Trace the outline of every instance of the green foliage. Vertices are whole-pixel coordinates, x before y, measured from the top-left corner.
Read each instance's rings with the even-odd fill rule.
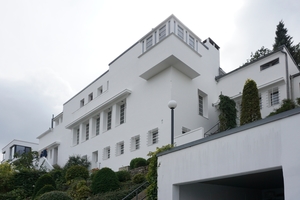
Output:
[[[134,169],[142,166],[147,166],[147,160],[143,158],[139,157],[140,158],[135,158],[131,160],[130,165],[130,169]]]
[[[223,131],[233,128],[235,128],[237,124],[236,123],[237,114],[236,105],[235,101],[231,99],[227,96],[221,95],[219,95],[220,102],[218,106],[220,108],[218,108],[220,112],[219,116],[220,126],[220,132]]]
[[[281,107],[277,109],[275,109],[275,111],[270,113],[268,116],[272,116],[280,113],[283,112],[296,108],[296,105],[294,101],[290,99],[284,99],[283,101],[282,99]]]
[[[296,44],[298,45],[293,45],[293,38],[286,32],[288,32],[287,28],[284,27],[284,22],[281,20],[277,26],[275,34],[276,34],[275,38],[275,42],[273,45],[273,50],[277,50],[280,46],[285,45],[297,64],[300,64],[300,43]]]
[[[296,101],[299,106],[300,106],[300,98],[297,98]]]
[[[272,52],[272,51],[267,48],[266,49],[263,45],[262,47],[255,52],[256,53],[251,52],[250,59],[248,59],[246,63],[249,63],[258,59],[261,57],[262,57]]]
[[[77,180],[72,183],[68,191],[69,196],[70,196],[75,200],[87,199],[91,194],[91,190],[90,189],[87,185],[87,182],[85,180],[81,179],[82,180]]]
[[[51,185],[46,185],[44,186],[39,190],[35,196],[37,198],[42,195],[48,192],[55,191],[56,189]]]
[[[118,200],[122,199],[130,193],[137,188],[141,186],[141,184],[135,184],[130,181],[121,183],[120,184],[121,189],[119,190],[112,191],[95,195],[92,196],[88,199],[91,200]],[[140,188],[141,190],[139,191],[143,191],[149,185],[143,185],[145,186]],[[130,200],[128,199],[133,199],[135,196],[135,194],[133,194],[126,199]]]
[[[93,180],[95,175],[99,170],[98,168],[94,168],[91,170],[90,179]]]
[[[261,116],[259,102],[259,96],[257,87],[256,82],[250,79],[247,79],[246,81],[243,89],[242,100],[241,112],[240,125],[242,125],[261,119]]]
[[[24,190],[26,189],[20,188],[16,188],[18,189],[11,190],[11,191],[4,194],[0,194],[0,200],[22,200],[26,199],[27,195],[28,196],[26,191]]]
[[[121,182],[125,182],[130,180],[131,178],[131,174],[127,171],[124,170],[116,172],[117,178],[118,176],[118,180]]]
[[[27,196],[32,196],[32,195],[34,191],[34,186],[40,176],[44,174],[46,172],[43,172],[35,170],[23,170],[13,174],[13,182],[14,188],[20,188],[24,189],[26,197]]]
[[[63,170],[59,168],[55,168],[48,173],[52,178],[55,182],[56,184],[56,188],[59,190],[63,190],[63,188],[64,190],[63,185],[66,181],[65,182],[65,177],[63,177]]]
[[[72,198],[68,196],[65,192],[57,191],[51,191],[53,192],[48,192],[39,197],[39,200],[72,200]]]
[[[79,165],[77,166],[72,166],[67,170],[65,178],[68,181],[70,181],[76,178],[82,178],[86,180],[88,177],[89,179],[89,174],[88,169],[83,166],[79,166]]]
[[[275,50],[279,47],[283,45],[285,45],[287,47],[291,54],[293,54],[293,42],[292,40],[293,38],[287,34],[288,30],[284,27],[284,22],[281,20],[277,26],[275,34],[276,34],[275,39],[275,43],[273,45],[273,50]]]
[[[157,198],[157,166],[158,168],[157,159],[157,154],[170,149],[172,148],[172,145],[168,144],[170,145],[163,146],[160,148],[157,147],[155,152],[149,152],[148,156],[150,156],[149,161],[148,172],[146,176],[147,180],[149,183],[150,184],[148,188],[147,187],[147,192],[148,200],[156,200]]]
[[[19,158],[17,160],[13,162],[13,163],[15,170],[35,170],[38,166],[39,159],[39,155],[37,151],[33,151],[31,152],[25,153],[21,155],[15,154],[15,158]]]
[[[51,185],[54,188],[56,188],[56,185],[50,174],[45,174],[41,176],[40,176],[37,181],[36,181],[33,195],[33,199],[35,198],[37,194],[43,187],[47,185]]]
[[[1,164],[0,165],[0,193],[6,193],[11,190],[12,190],[13,186],[12,181],[14,171],[9,163],[5,162]]]
[[[90,165],[91,164],[87,159],[83,158],[79,155],[72,155],[74,156],[69,156],[69,158],[67,162],[64,167],[64,170],[66,170],[72,166],[82,166],[88,169],[88,168]]]
[[[133,177],[133,181],[136,185],[137,184],[145,182],[146,179],[144,175],[142,174],[137,174]]]
[[[109,168],[103,168],[96,172],[96,173],[93,179],[91,187],[94,194],[101,193],[102,193],[115,190],[119,188],[119,182],[117,177],[114,171],[113,171]]]

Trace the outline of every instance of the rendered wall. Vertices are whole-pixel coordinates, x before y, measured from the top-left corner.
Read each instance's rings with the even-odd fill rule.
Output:
[[[157,161],[161,164],[158,170],[158,199],[172,199],[176,200],[180,199],[178,189],[174,188],[174,184],[184,185],[193,182],[199,182],[210,179],[215,179],[221,177],[229,177],[235,175],[270,170],[282,167],[284,180],[285,199],[297,199],[300,195],[299,189],[300,183],[300,174],[299,170],[300,164],[298,157],[300,153],[300,148],[298,144],[300,137],[298,133],[297,123],[300,119],[300,108],[286,112],[291,114],[287,117],[268,123],[216,139],[212,140],[187,148],[160,156]]]

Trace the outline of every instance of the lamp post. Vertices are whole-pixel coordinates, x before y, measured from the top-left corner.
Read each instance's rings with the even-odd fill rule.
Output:
[[[177,106],[177,102],[175,100],[171,100],[168,102],[168,106],[171,110],[171,144],[173,147],[174,143],[174,110]]]

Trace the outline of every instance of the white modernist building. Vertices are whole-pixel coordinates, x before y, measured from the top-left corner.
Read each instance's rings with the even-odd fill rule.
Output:
[[[71,155],[80,155],[86,157],[92,164],[91,168],[111,167],[114,171],[124,166],[128,166],[131,159],[137,157],[147,158],[148,151],[153,151],[158,147],[171,143],[171,112],[168,106],[169,100],[176,100],[177,104],[175,111],[175,142],[177,146],[203,138],[205,133],[218,123],[218,112],[217,108],[218,100],[220,94],[229,96],[239,104],[241,100],[242,91],[245,81],[249,78],[255,80],[258,86],[260,95],[262,117],[266,116],[272,111],[280,106],[281,100],[288,98],[294,99],[299,96],[299,87],[300,77],[298,68],[285,47],[253,62],[245,65],[227,74],[220,68],[219,46],[210,38],[203,41],[174,16],[171,15],[109,64],[109,70],[94,81],[64,104],[62,113],[53,118],[53,126],[38,137],[40,153],[46,149],[48,153],[47,160],[52,165],[56,164],[63,166]]]
[[[299,97],[299,69],[295,64],[285,47],[251,63],[243,66],[227,74],[220,68],[219,47],[209,38],[203,41],[174,16],[171,15],[109,64],[109,70],[103,74],[89,85],[64,104],[62,113],[53,118],[53,127],[38,137],[40,151],[47,149],[48,153],[48,161],[52,164],[64,165],[70,155],[81,155],[90,160],[92,164],[91,168],[111,167],[114,171],[124,166],[128,166],[132,158],[139,157],[147,158],[148,151],[153,151],[158,147],[171,143],[171,112],[167,105],[170,100],[176,100],[178,105],[175,111],[175,142],[177,146],[189,142],[203,138],[205,132],[218,123],[218,112],[216,106],[218,102],[218,97],[221,93],[232,98],[239,104],[241,100],[241,93],[245,82],[249,77],[257,82],[261,100],[261,111],[263,118],[278,107],[283,99]]]

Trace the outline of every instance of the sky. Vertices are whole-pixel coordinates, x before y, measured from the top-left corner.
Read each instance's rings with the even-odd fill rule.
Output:
[[[276,27],[280,20],[284,21],[286,27],[295,44],[300,42],[300,0],[215,0],[199,1],[155,0],[150,1],[138,0],[54,0],[30,0],[26,1],[18,0],[0,0],[0,139],[0,150],[14,139],[37,142],[36,137],[48,130],[51,124],[52,114],[57,115],[63,111],[63,104],[94,80],[110,68],[108,64],[160,23],[173,14],[200,38],[204,40],[210,37],[220,48],[220,67],[227,72],[236,69],[248,60],[251,53],[263,46],[271,49],[274,42]]]

